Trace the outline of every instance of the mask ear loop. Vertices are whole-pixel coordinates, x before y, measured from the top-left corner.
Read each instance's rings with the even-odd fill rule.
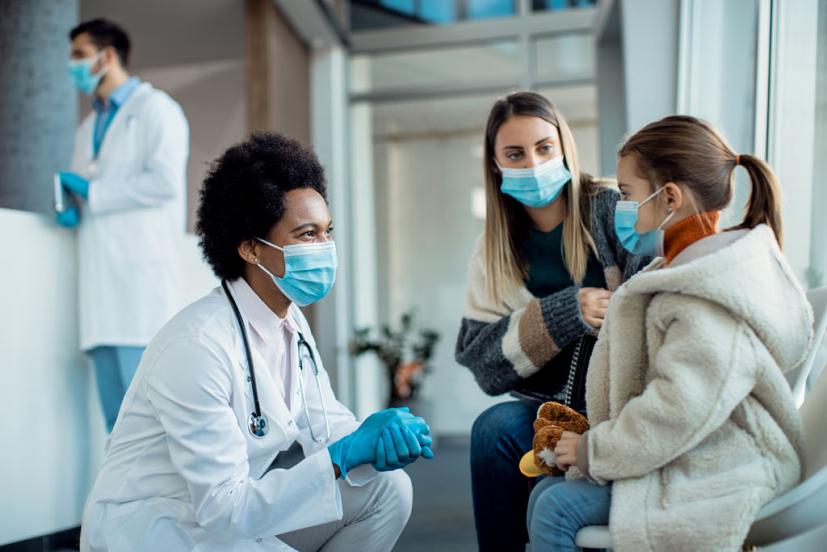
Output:
[[[659,188],[638,204],[638,207],[640,207],[647,203],[649,201],[654,197],[658,195],[664,188],[663,186]]]
[[[277,277],[272,273],[261,263],[259,258],[255,257],[253,261],[256,266],[262,270],[269,276],[275,280],[278,279],[278,280],[282,279]],[[261,242],[278,250],[284,252],[283,248],[280,247],[268,241],[261,238],[255,238],[256,240]]]
[[[283,248],[272,243],[266,240],[257,237],[256,240],[261,242],[280,251],[284,252],[284,248]]]
[[[666,223],[674,216],[676,212],[671,208],[673,207],[668,207],[668,215],[656,229],[657,230],[661,230]],[[641,202],[638,205],[638,209],[657,195],[666,187],[662,186]]]
[[[101,81],[108,71],[107,67],[103,65],[102,61],[104,50],[100,50],[95,56],[95,60],[90,67],[90,73],[92,68],[95,64],[99,64],[99,70],[95,73],[91,73],[98,78],[99,76]]]
[[[663,227],[676,213],[670,206],[668,209],[668,215],[664,220],[657,228],[657,230],[661,230]]]

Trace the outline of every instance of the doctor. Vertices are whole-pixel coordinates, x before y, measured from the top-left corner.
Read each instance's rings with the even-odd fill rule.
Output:
[[[334,285],[337,261],[323,171],[314,154],[295,141],[278,135],[261,133],[230,149],[212,165],[202,188],[197,227],[204,256],[222,282],[213,292],[184,309],[161,330],[147,348],[107,446],[106,457],[84,511],[81,551],[197,551],[308,550],[366,552],[391,550],[409,518],[412,499],[411,480],[399,469],[422,456],[432,458],[430,431],[424,420],[401,408],[377,412],[360,423],[335,397],[305,317],[299,308],[322,299]]]
[[[148,341],[182,305],[177,245],[184,231],[185,172],[188,153],[188,125],[180,106],[166,94],[132,76],[126,70],[130,49],[129,37],[118,25],[98,18],[81,24],[70,32],[71,46],[70,74],[79,91],[93,95],[91,112],[78,128],[70,171],[59,173],[63,187],[70,192],[76,205],[57,215],[59,224],[78,228],[80,346],[93,360],[106,426],[111,432],[123,397]]]

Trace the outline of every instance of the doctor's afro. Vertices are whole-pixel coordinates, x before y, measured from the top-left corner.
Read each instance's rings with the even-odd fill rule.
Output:
[[[244,241],[265,236],[284,214],[284,196],[293,189],[312,188],[326,199],[326,187],[323,169],[314,153],[296,140],[274,133],[259,132],[253,134],[245,141],[231,147],[211,165],[200,192],[200,202],[197,214],[196,232],[200,237],[200,245],[205,258],[218,278],[231,280],[242,277],[245,263],[236,249]]]

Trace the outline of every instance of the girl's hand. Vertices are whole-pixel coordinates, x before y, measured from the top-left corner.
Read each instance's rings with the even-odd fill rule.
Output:
[[[605,289],[584,287],[579,290],[579,300],[581,313],[586,323],[595,328],[601,328],[611,298],[612,292]]]
[[[577,464],[577,444],[583,435],[572,432],[564,431],[557,443],[554,450],[556,466],[563,471],[568,471],[569,467]]]

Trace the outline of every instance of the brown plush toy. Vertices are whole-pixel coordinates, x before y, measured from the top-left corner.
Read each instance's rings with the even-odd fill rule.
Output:
[[[547,402],[542,404],[538,411],[537,418],[533,424],[535,435],[533,441],[533,450],[526,453],[520,461],[520,472],[529,477],[536,477],[544,474],[558,476],[565,473],[555,465],[554,449],[563,432],[568,431],[583,434],[590,428],[587,418],[578,412],[565,405],[554,402]]]

